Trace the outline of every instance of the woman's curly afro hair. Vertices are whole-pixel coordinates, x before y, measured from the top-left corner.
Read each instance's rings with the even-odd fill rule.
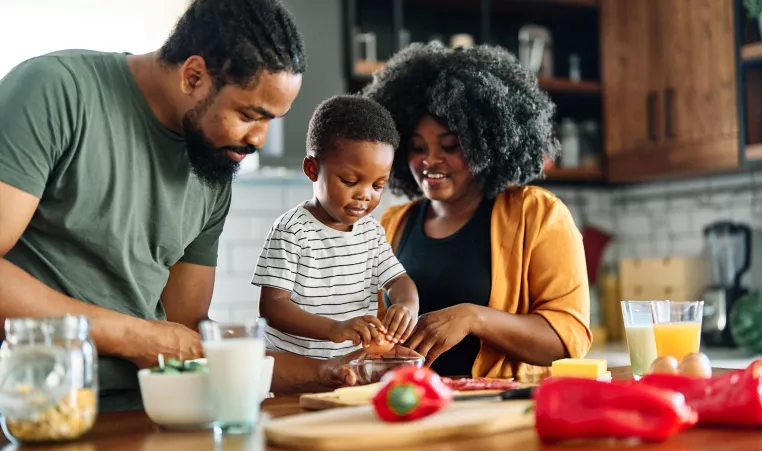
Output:
[[[524,184],[541,177],[545,155],[555,156],[557,145],[553,124],[555,106],[544,92],[539,89],[536,77],[521,66],[517,59],[507,51],[499,47],[484,45],[471,48],[450,50],[435,42],[428,44],[413,43],[392,57],[362,92],[388,109],[394,119],[400,134],[400,148],[396,153],[389,187],[393,192],[413,198],[422,194],[408,167],[408,150],[410,139],[420,119],[426,115],[431,115],[457,134],[469,165],[477,180],[482,184],[486,196],[493,197],[512,184]]]

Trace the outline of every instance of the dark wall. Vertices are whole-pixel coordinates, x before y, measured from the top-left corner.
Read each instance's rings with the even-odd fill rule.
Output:
[[[262,154],[260,162],[261,166],[285,166],[293,168],[301,167],[301,163],[305,153],[305,141],[309,119],[315,107],[323,100],[333,95],[346,92],[346,85],[342,71],[343,46],[341,0],[283,0],[295,17],[306,44],[307,60],[307,71],[304,75],[301,90],[283,124],[284,142],[283,156],[277,157]]]

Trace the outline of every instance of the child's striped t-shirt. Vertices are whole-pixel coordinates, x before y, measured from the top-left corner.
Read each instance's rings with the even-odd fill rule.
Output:
[[[252,280],[253,285],[274,287],[291,292],[290,300],[307,312],[341,321],[368,314],[377,315],[377,291],[405,271],[393,253],[382,226],[371,216],[362,217],[349,232],[337,231],[323,224],[300,204],[276,220],[267,237]],[[330,358],[346,354],[360,348],[349,341],[338,343],[301,337],[285,333],[268,326],[266,332],[268,349],[284,351],[316,358]]]

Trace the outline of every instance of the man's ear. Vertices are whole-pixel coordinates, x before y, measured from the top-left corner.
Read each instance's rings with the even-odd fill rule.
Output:
[[[205,92],[202,97],[206,95],[205,91],[211,88],[211,78],[207,70],[206,62],[201,56],[194,55],[187,59],[180,68],[180,73],[181,89],[184,94],[191,95],[197,92]]]
[[[308,178],[313,182],[317,181],[319,169],[319,164],[317,160],[314,156],[306,156],[303,161],[303,171]]]

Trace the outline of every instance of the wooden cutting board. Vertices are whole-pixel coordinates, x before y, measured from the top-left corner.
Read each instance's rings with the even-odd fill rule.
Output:
[[[533,427],[535,419],[533,411],[528,411],[533,401],[475,401],[453,402],[444,409],[428,417],[413,422],[387,423],[377,418],[372,406],[359,406],[342,408],[291,416],[274,420],[264,426],[265,437],[269,443],[286,448],[325,450],[350,450],[387,449],[398,446],[407,446],[440,441],[480,436]]]
[[[333,391],[324,393],[304,394],[300,396],[300,407],[310,410],[320,410],[336,408],[366,405],[370,404],[372,398],[380,386],[380,382],[368,385],[340,388]],[[453,395],[457,398],[471,396],[494,395],[499,394],[503,390],[477,390],[461,392],[455,391]]]

